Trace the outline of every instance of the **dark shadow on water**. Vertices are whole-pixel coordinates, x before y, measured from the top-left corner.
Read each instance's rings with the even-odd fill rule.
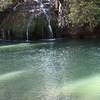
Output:
[[[39,43],[51,43],[49,42],[53,43],[57,43],[61,44],[65,43],[66,44],[67,43],[72,45],[73,46],[77,45],[81,45],[85,43],[86,43],[87,46],[94,46],[92,45],[96,46],[100,44],[100,40],[98,39],[79,39],[65,38],[56,38],[52,39],[44,39],[30,40],[29,41],[23,40],[0,40],[0,46],[7,45],[14,45],[22,43],[36,43],[34,44]]]

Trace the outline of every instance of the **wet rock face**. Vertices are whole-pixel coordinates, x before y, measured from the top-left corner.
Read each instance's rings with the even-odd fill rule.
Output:
[[[33,35],[33,39],[35,37],[43,38],[47,38],[48,33],[48,29],[47,25],[48,23],[47,20],[49,19],[45,17],[48,15],[43,14],[44,12],[42,8],[40,9],[39,7],[41,3],[36,2],[38,1],[32,0],[12,0],[13,4],[11,9],[7,9],[7,12],[5,14],[1,14],[5,16],[4,17],[0,22],[0,29],[1,33],[0,34],[1,34],[0,38],[7,39],[7,34],[12,34],[12,38],[15,39],[22,39],[26,38],[25,34],[28,22],[29,17],[32,15],[33,11],[33,10],[37,10],[36,11],[34,15],[34,17],[31,22],[32,23],[29,28],[29,34],[31,37],[31,39]],[[43,0],[43,3],[47,8],[51,6],[50,5],[49,6],[47,0]],[[33,33],[36,33],[34,36]],[[2,17],[1,15],[0,18]]]
[[[9,37],[13,40],[20,39],[25,40],[26,38],[26,29],[29,17],[31,16],[31,13],[29,12],[21,12],[18,11],[10,13],[1,21],[0,28],[0,39],[5,39],[3,40],[9,39],[8,35],[10,32],[11,37]],[[46,38],[44,39],[48,38],[49,32],[48,27],[48,23],[45,16],[43,15],[45,14],[39,14],[41,15],[34,16],[30,27],[29,30],[29,39],[39,39]],[[55,31],[55,29],[57,26],[56,22],[57,22],[53,16],[52,18],[54,19],[51,19],[52,28],[53,28],[55,34],[56,29]]]
[[[6,17],[1,20],[0,29],[0,39],[4,39],[5,40],[9,39],[14,40],[26,40],[26,30],[28,19],[31,14],[32,13],[26,12],[18,12],[20,11],[17,12],[9,13]],[[67,27],[62,28],[58,28],[57,23],[57,21],[53,14],[52,20],[51,18],[51,23],[53,30],[54,34],[54,38],[63,38],[67,37],[78,38],[95,38],[100,37],[99,32],[100,26],[99,26],[96,28],[94,33],[90,33],[90,32],[86,30],[86,28],[79,27],[77,26],[78,27],[73,27],[70,32],[70,35]],[[44,15],[42,14],[39,15],[34,17],[32,21],[32,23],[29,29],[29,39],[33,40],[34,39],[44,39],[48,38],[49,33],[48,28],[48,24],[46,19]],[[10,33],[10,38],[9,36]]]
[[[81,38],[85,33],[85,29],[84,28],[79,26],[80,25],[77,25],[71,28],[71,32],[70,33],[73,38]]]
[[[4,38],[2,39],[8,39],[8,36],[6,35],[11,34],[12,34],[11,37],[13,39],[22,38],[24,33],[23,32],[24,30],[25,16],[23,13],[9,13],[3,20],[3,22],[2,20],[0,27],[1,25],[1,34],[4,34]],[[1,36],[0,38],[2,38]]]
[[[99,35],[100,31],[100,25],[98,24],[93,31],[90,31],[87,26],[83,25],[85,26],[83,26],[78,25],[77,27],[77,25],[71,28],[70,31],[69,35],[73,38],[100,38],[100,33]]]
[[[34,0],[13,0],[13,4],[14,3],[11,9],[9,10],[8,8],[7,13],[0,13],[0,39],[9,39],[9,35],[10,35],[10,39],[20,39],[25,40],[26,38],[26,30],[28,22],[29,17],[31,16],[35,8],[35,13],[32,20],[31,24],[29,28],[29,39],[33,39],[48,38],[49,33],[48,26],[48,22],[46,17],[41,9],[39,9],[40,4]],[[45,8],[51,8],[48,10],[50,10],[49,14],[51,19],[51,25],[53,30],[53,34],[54,38],[63,38],[67,37],[78,38],[83,38],[96,37],[100,37],[100,35],[97,33],[100,33],[100,25],[97,26],[99,27],[96,27],[94,32],[91,33],[86,27],[80,27],[80,25],[78,26],[72,27],[71,25],[70,29],[67,27],[60,28],[63,26],[59,27],[58,26],[58,22],[59,12],[57,8],[55,10],[55,6],[54,8],[53,3],[51,7],[47,0],[43,0],[43,4],[45,5]],[[63,4],[63,0],[60,0],[61,4]],[[15,11],[14,9],[15,6]]]

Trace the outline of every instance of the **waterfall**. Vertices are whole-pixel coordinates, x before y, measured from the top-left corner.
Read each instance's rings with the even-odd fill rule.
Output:
[[[49,7],[47,6],[46,5],[43,0],[34,0],[34,2],[36,2],[38,7],[36,7],[34,8],[34,3],[32,9],[28,9],[28,11],[32,13],[31,16],[29,18],[27,23],[27,27],[26,27],[26,40],[28,42],[29,41],[29,29],[32,23],[33,18],[36,12],[40,12],[44,14],[48,23],[49,37],[50,39],[53,39],[53,30],[52,30],[52,26],[51,26],[51,17],[50,15],[49,12],[51,12],[49,11],[51,6],[52,7],[52,5],[54,4],[54,0],[48,0],[46,1],[48,5],[49,4]],[[19,3],[13,8],[14,11],[16,11],[17,8],[20,6],[21,7],[24,3]],[[26,2],[25,2],[26,3]]]
[[[29,31],[27,27],[26,34],[26,42],[30,41],[29,40]]]
[[[49,33],[49,38],[51,38],[52,40],[53,36],[53,31],[51,25],[51,20],[49,15],[48,12],[49,9],[46,9],[42,2],[42,0],[40,0],[40,5],[41,9],[46,17],[46,18],[48,22],[48,27],[50,34]],[[50,0],[47,1],[51,4]]]
[[[34,10],[32,10],[32,13],[28,20],[26,31],[26,40],[28,43],[29,39],[29,29],[32,23],[33,18],[34,16],[34,12],[33,14]]]
[[[10,40],[11,39],[10,32],[8,29],[8,40]]]

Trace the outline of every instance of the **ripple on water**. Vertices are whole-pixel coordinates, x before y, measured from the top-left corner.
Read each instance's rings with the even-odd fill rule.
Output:
[[[100,53],[98,44],[95,46],[89,43],[80,41],[82,42],[81,43],[77,42],[67,42],[69,41],[62,43],[61,41],[60,43],[55,41],[56,42],[48,43],[39,43],[33,44],[35,43],[29,43],[5,46],[1,46],[0,49],[0,99],[3,100],[100,100],[100,70],[100,64],[99,53]]]

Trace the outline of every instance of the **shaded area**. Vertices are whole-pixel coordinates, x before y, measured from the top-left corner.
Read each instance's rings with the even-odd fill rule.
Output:
[[[40,1],[33,0],[29,0],[23,1],[25,0],[18,1],[20,0],[16,0],[10,1],[12,0],[5,1],[5,0],[0,2],[4,7],[0,6],[1,7],[0,22],[0,38],[4,40],[25,40],[30,39],[28,40],[39,39],[44,39],[52,37],[55,38],[64,38],[68,37],[75,38],[100,38],[100,4],[98,0],[90,0],[86,1],[82,0],[81,1],[73,0],[42,0],[44,7],[42,7],[38,6],[40,5]],[[45,14],[43,14],[43,10],[45,7]],[[29,19],[31,18],[31,24],[27,24],[30,22]],[[44,15],[48,15],[49,17],[49,21],[48,18]],[[50,33],[53,33],[53,36],[50,36]],[[49,12],[48,14],[48,12],[46,8],[48,8]],[[53,32],[50,32],[51,28]],[[40,8],[43,8],[41,10],[40,12]],[[34,11],[34,16],[31,14],[33,14]],[[31,15],[32,16],[34,17],[32,19]]]

